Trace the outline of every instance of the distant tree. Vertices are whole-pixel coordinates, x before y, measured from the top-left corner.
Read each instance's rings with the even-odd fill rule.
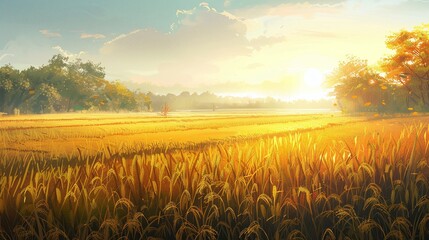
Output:
[[[139,90],[134,93],[134,95],[138,106],[138,110],[141,111],[152,111],[152,101],[150,96],[148,95],[150,94],[145,94],[139,91]]]
[[[14,108],[20,108],[21,106],[33,93],[31,90],[31,84],[29,80],[23,76],[19,70],[15,69],[11,65],[7,65],[0,68],[0,112],[12,113]]]
[[[122,84],[120,82],[116,81],[112,83],[106,82],[106,86],[104,91],[109,105],[111,109],[117,112],[122,109],[127,110],[135,110],[137,107],[137,103],[133,93]]]
[[[60,99],[61,101],[61,96],[55,87],[52,86],[48,84],[42,83],[40,86],[39,94],[37,96],[34,101],[31,102],[32,108],[33,112],[45,113],[56,112],[61,110]]]
[[[349,56],[346,61],[341,61],[336,69],[327,78],[328,84],[334,88],[334,92],[338,104],[343,111],[351,112],[360,111],[384,111],[387,101],[387,95],[386,91],[389,87],[376,71],[375,71],[369,67],[366,60],[363,60],[353,56]]]
[[[146,95],[143,93],[139,91],[141,90],[138,90],[134,92],[134,97],[136,101],[137,105],[137,110],[140,111],[144,111],[145,109],[144,103],[144,99]]]
[[[110,82],[104,79],[105,75],[103,67],[90,61],[83,62],[79,59],[72,61],[67,57],[60,55],[54,55],[47,64],[38,68],[30,67],[24,70],[20,71],[7,64],[0,68],[0,112],[13,113],[13,109],[19,109],[21,113],[28,112],[38,113],[57,112],[88,109],[90,110],[117,111],[122,109],[129,110],[133,110],[137,109],[137,96],[119,82]],[[146,99],[145,103],[150,105],[148,100]]]
[[[187,91],[182,91],[184,92],[181,92],[179,96],[183,98],[188,98],[192,95],[189,94],[191,93]]]
[[[22,103],[21,108],[26,112],[40,113],[44,113],[53,111],[57,112],[64,111],[65,108],[63,102],[64,102],[59,90],[59,86],[61,81],[63,77],[58,73],[63,70],[58,69],[58,70],[53,71],[45,66],[40,67],[42,68],[37,68],[31,67],[22,71],[21,74],[24,79],[28,79],[30,83],[29,94],[28,98]],[[55,99],[49,99],[50,97]]]
[[[66,110],[67,112],[74,108],[79,107],[88,109],[89,108],[101,108],[105,101],[106,100],[103,94],[103,90],[107,81],[103,79],[105,75],[104,70],[99,64],[95,64],[89,61],[83,62],[79,59],[73,62],[66,63],[60,72],[56,72],[60,77],[57,87],[65,100]],[[49,65],[47,66],[53,68],[52,71],[56,69],[55,65]],[[55,60],[50,62],[56,62]]]
[[[65,56],[60,54],[56,54],[49,60],[48,61],[48,66],[49,66],[57,71],[65,71],[67,67],[67,63],[69,59],[69,58]]]
[[[147,111],[152,111],[152,101],[150,96],[149,95],[145,95],[144,98],[144,106],[145,106]]]

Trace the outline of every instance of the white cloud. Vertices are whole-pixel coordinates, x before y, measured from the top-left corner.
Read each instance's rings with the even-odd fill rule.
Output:
[[[39,31],[40,33],[46,37],[51,38],[57,38],[63,36],[60,33],[56,32],[52,32],[46,29],[43,29]]]
[[[320,15],[329,14],[333,14],[337,13],[344,8],[344,3],[328,4],[314,4],[307,2],[302,3],[284,3],[274,6],[270,4],[259,5],[252,7],[234,10],[233,13],[239,16],[249,19],[262,17],[275,16],[286,16],[290,17],[294,16],[297,17],[312,18],[316,17]]]
[[[55,53],[55,50],[52,49],[51,40],[46,38],[41,35],[31,38],[26,35],[21,35],[12,40],[7,42],[3,49],[0,49],[0,63],[9,63],[18,69],[22,69],[26,68],[30,66],[39,66],[46,63]]]
[[[59,46],[55,46],[51,48],[55,50],[56,50],[62,55],[69,58],[70,59],[74,59],[81,58],[84,54],[85,56],[85,52],[83,51],[78,52],[80,53],[72,53],[68,51],[63,49],[63,48]]]
[[[2,61],[2,60],[7,58],[8,57],[13,57],[14,55],[15,54],[6,53],[1,55],[0,56],[0,61]]]
[[[270,46],[276,44],[285,42],[288,39],[284,36],[280,36],[276,37],[277,36],[270,37],[264,36],[260,36],[251,40],[250,41],[250,42],[252,46],[255,50],[259,50],[265,46]]]
[[[82,33],[80,36],[81,39],[102,39],[106,38],[106,36],[102,34],[94,34]]]
[[[400,4],[408,2],[410,0],[347,0],[345,3],[345,5],[349,7],[362,8],[367,8],[380,7],[391,6],[400,5]]]
[[[303,83],[304,73],[310,69],[316,69],[321,72],[331,71],[347,54],[355,55],[375,63],[388,52],[384,43],[386,35],[402,28],[420,24],[423,15],[417,17],[411,14],[414,11],[401,12],[404,4],[402,0],[395,0],[393,4],[383,0],[373,4],[368,0],[355,1],[358,7],[351,7],[352,0],[331,4],[291,3],[251,7],[230,12],[219,12],[204,3],[194,9],[177,11],[177,21],[172,24],[171,31],[166,33],[151,29],[139,29],[119,36],[105,43],[101,49],[97,60],[106,66],[108,76],[114,76],[124,80],[130,80],[136,83],[144,83],[148,91],[152,89],[168,89],[177,93],[184,90],[221,92],[228,93],[248,92],[280,95],[284,93],[288,97],[309,95],[320,96],[325,93],[323,89],[311,90]],[[424,4],[420,2],[420,12]]]
[[[206,2],[202,2],[198,5],[201,7],[203,7],[209,10],[211,10],[211,9],[208,3]]]
[[[162,85],[170,85],[181,83],[189,85],[200,84],[206,81],[213,81],[223,61],[242,56],[251,56],[254,51],[281,42],[284,38],[274,38],[266,37],[251,41],[246,37],[247,29],[246,23],[241,19],[227,12],[218,12],[206,3],[201,3],[199,7],[189,10],[177,11],[178,20],[173,26],[171,32],[166,33],[151,29],[138,29],[127,34],[123,34],[110,41],[106,42],[100,51],[102,61],[107,64],[106,69],[112,68],[130,73],[145,72],[157,72],[151,76],[134,74],[126,77],[133,78],[137,81],[150,80]]]

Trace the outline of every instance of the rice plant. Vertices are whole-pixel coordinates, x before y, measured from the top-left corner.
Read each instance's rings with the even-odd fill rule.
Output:
[[[140,151],[139,147],[112,151],[105,147],[96,155],[80,151],[77,155],[53,159],[46,155],[28,155],[23,159],[1,161],[0,184],[0,236],[6,239],[116,239],[120,238],[137,239],[376,239],[427,239],[429,235],[429,154],[428,125],[416,123],[394,132],[383,131],[367,132],[338,139],[322,138],[317,131],[297,132],[270,136],[219,141],[190,148],[185,145],[172,148],[162,144],[156,152]]]

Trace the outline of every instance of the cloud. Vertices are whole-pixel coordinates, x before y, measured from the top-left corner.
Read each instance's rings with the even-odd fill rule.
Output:
[[[312,4],[305,2],[306,3],[290,4],[282,4],[274,8],[269,8],[267,14],[273,16],[300,16],[306,18],[311,18],[319,14],[333,14],[337,13],[341,10],[342,6],[341,4]]]
[[[127,34],[123,34],[108,42],[102,47],[101,52],[107,55],[125,55],[129,57],[143,60],[160,61],[171,61],[171,59],[191,58],[202,60],[217,59],[249,54],[251,50],[248,40],[245,38],[246,26],[244,23],[217,12],[209,8],[203,2],[199,8],[189,11],[178,11],[178,17],[179,19],[171,33],[165,33],[152,29],[141,29],[133,31]]]
[[[269,4],[261,5],[240,9],[233,11],[234,14],[250,19],[253,18],[273,16],[287,16],[289,17],[296,16],[294,17],[312,18],[318,15],[323,14],[333,14],[337,13],[343,9],[344,7],[342,2],[333,4],[317,4],[306,2],[302,3],[285,3],[274,6]]]
[[[43,29],[39,31],[40,33],[46,37],[51,38],[57,38],[63,36],[60,33],[56,32],[52,32],[46,29]]]
[[[339,37],[337,33],[325,31],[311,30],[301,29],[303,30],[296,31],[296,34],[303,36],[306,36],[314,38],[337,38]]]
[[[16,38],[12,40],[7,42],[3,49],[0,49],[0,63],[8,63],[12,64],[15,68],[19,69],[23,69],[32,66],[39,66],[46,63],[55,53],[55,49],[52,49],[52,45],[51,40],[44,37],[40,34],[36,33],[36,37],[29,37],[26,35],[17,36]]]
[[[286,41],[286,37],[285,36],[281,36],[275,37],[277,36],[270,37],[264,36],[260,36],[256,38],[251,40],[250,41],[251,45],[254,49],[259,50],[263,47],[285,42]]]
[[[82,33],[80,36],[81,39],[102,39],[106,38],[106,36],[102,34],[94,34]]]
[[[100,50],[98,58],[107,69],[107,76],[113,76],[136,83],[145,83],[145,91],[167,89],[172,92],[189,91],[211,91],[217,93],[248,93],[291,96],[296,95],[307,96],[321,96],[323,90],[309,89],[302,80],[304,73],[310,69],[316,69],[322,72],[330,71],[347,54],[356,55],[366,59],[371,63],[378,61],[387,51],[384,44],[386,35],[401,28],[416,25],[416,20],[410,9],[403,13],[404,5],[403,0],[397,0],[391,3],[385,0],[381,0],[376,4],[369,0],[347,1],[322,1],[327,4],[320,4],[310,0],[303,3],[289,3],[258,5],[240,9],[236,8],[231,12],[221,12],[214,9],[207,3],[203,3],[193,9],[176,11],[177,20],[172,24],[169,33],[153,29],[140,29],[119,35],[115,38],[104,43]],[[421,12],[426,4],[413,2],[413,11],[418,5]],[[228,4],[232,6],[238,2],[233,0]],[[420,13],[418,21],[426,16]]]
[[[234,10],[232,14],[245,18],[246,25],[248,26],[247,38],[257,38],[261,36],[270,37],[288,36],[289,40],[294,35],[313,37],[336,37],[334,26],[340,23],[330,21],[337,18],[347,9],[344,3],[319,4],[307,2],[302,3],[284,3],[274,6],[271,4],[260,5]],[[320,26],[319,21],[323,24],[329,23],[331,26]]]
[[[0,61],[2,61],[2,60],[7,58],[8,57],[14,57],[14,54],[5,53],[5,54],[0,55]]]
[[[245,68],[252,69],[264,67],[267,65],[257,62],[253,62],[255,63],[251,63],[245,66],[247,67]]]
[[[401,12],[403,7],[408,7],[418,11],[421,11],[422,4],[428,4],[429,0],[338,0],[326,1],[315,0],[311,1],[296,1],[287,3],[275,4],[268,1],[263,4],[255,5],[250,5],[246,7],[233,10],[232,13],[248,19],[273,16],[282,17],[291,17],[314,18],[321,16],[340,14],[346,11],[352,12],[355,14],[361,12],[371,15],[370,11],[377,10],[373,14],[378,14],[384,10],[396,8],[397,12]]]
[[[376,7],[395,6],[400,5],[404,3],[411,2],[408,0],[376,0],[378,1],[370,0],[347,0],[344,4],[350,7],[357,7],[355,8],[364,7]]]
[[[78,52],[80,53],[72,53],[68,51],[63,49],[63,48],[59,46],[55,46],[51,48],[55,50],[56,50],[62,55],[69,58],[70,59],[75,59],[80,58],[86,53],[83,51]]]
[[[212,8],[206,3],[201,3],[198,7],[188,10],[177,11],[177,20],[172,26],[172,30],[166,33],[153,29],[139,29],[126,34],[122,34],[104,44],[100,51],[101,58],[107,65],[107,69],[112,68],[125,70],[138,69],[143,72],[157,72],[151,76],[134,74],[127,76],[137,81],[150,80],[162,85],[185,83],[189,85],[198,84],[212,78],[218,73],[223,61],[240,57],[250,57],[255,50],[259,50],[267,46],[277,44],[285,39],[281,37],[267,37],[251,40],[247,39],[247,25],[243,20],[234,15],[227,12],[219,12]]]

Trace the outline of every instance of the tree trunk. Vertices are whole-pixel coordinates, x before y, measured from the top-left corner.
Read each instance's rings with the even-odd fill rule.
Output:
[[[2,89],[0,89],[0,112],[5,112],[6,103],[5,100],[6,91]]]
[[[67,112],[71,111],[70,110],[71,104],[71,97],[68,98],[67,108]]]
[[[426,107],[425,94],[424,87],[424,83],[420,78],[420,93],[421,101],[423,109],[427,108]]]
[[[429,100],[429,82],[426,82],[426,89],[425,90],[427,99]],[[427,108],[426,110],[428,110]],[[429,106],[428,107],[429,109]]]

